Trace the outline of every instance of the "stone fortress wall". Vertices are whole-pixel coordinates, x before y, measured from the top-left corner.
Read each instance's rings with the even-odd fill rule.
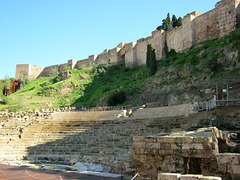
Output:
[[[90,55],[87,59],[76,61],[78,60],[70,60],[65,64],[51,66],[43,68],[43,67],[32,66],[28,64],[16,64],[16,80],[21,79],[22,75],[26,75],[35,79],[39,77],[49,76],[49,74],[53,68],[57,68],[60,72],[67,65],[72,69],[84,66],[89,66],[93,64],[103,65],[124,65],[127,67],[141,66],[146,64],[146,60],[147,42],[151,43],[155,49],[156,56],[157,60],[165,59],[166,55],[165,49],[173,49],[179,52],[185,52],[193,46],[200,42],[216,38],[222,38],[237,27],[237,22],[240,16],[240,0],[222,0],[217,3],[214,9],[204,14],[195,11],[186,15],[183,19],[183,23],[181,27],[177,27],[166,32],[162,30],[160,31],[153,31],[151,36],[137,40],[137,43],[133,42],[129,43],[122,42],[115,49],[107,49],[98,55]]]

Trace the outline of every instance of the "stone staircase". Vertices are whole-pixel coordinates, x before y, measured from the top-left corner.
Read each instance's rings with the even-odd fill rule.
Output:
[[[178,131],[192,126],[192,124],[197,123],[207,115],[204,112],[196,114],[190,113],[186,114],[185,112],[176,114],[179,116],[161,115],[159,108],[154,110],[148,109],[138,110],[131,118],[117,118],[122,111],[118,110],[110,111],[92,111],[70,112],[55,112],[52,118],[42,119],[37,119],[27,122],[19,122],[14,119],[5,123],[4,127],[0,128],[1,133],[0,138],[0,160],[16,160],[20,159],[37,160],[49,160],[55,162],[69,162],[73,160],[92,163],[98,163],[110,166],[115,173],[131,173],[134,171],[133,156],[133,136],[145,136]]]

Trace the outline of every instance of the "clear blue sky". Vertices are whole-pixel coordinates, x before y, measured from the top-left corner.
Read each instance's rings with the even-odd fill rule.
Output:
[[[15,70],[16,64],[29,64],[44,67],[52,65],[65,63],[70,59],[82,60],[86,58],[90,55],[99,54],[105,49],[111,49],[117,46],[121,42],[136,42],[139,38],[150,36],[152,31],[156,29],[157,26],[161,24],[167,13],[174,14],[178,17],[182,17],[191,12],[196,11],[203,13],[213,9],[218,0],[173,0],[169,1],[165,0],[0,0],[0,79],[4,79],[6,74],[10,77],[15,77]]]

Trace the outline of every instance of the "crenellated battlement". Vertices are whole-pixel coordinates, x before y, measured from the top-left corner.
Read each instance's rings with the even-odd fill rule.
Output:
[[[50,67],[42,67],[32,66],[29,64],[16,64],[16,80],[21,79],[23,75],[28,76],[34,79],[45,76],[49,76],[49,74],[53,68],[57,68],[60,73],[66,65],[72,69],[76,69],[85,66],[90,66],[94,64],[103,66],[108,65],[124,65],[127,67],[132,67],[141,66],[146,64],[146,60],[147,42],[151,43],[155,49],[156,56],[157,60],[165,59],[166,55],[165,49],[169,50],[173,49],[178,52],[185,52],[191,48],[192,46],[204,41],[217,38],[221,38],[233,31],[237,26],[237,21],[240,16],[240,0],[221,0],[215,6],[215,8],[203,14],[199,12],[195,11],[184,16],[182,26],[174,28],[168,31],[153,31],[151,36],[137,40],[137,43],[133,42],[129,43],[121,42],[116,48],[104,50],[100,55],[92,55],[83,60],[70,60],[65,64],[49,66]]]

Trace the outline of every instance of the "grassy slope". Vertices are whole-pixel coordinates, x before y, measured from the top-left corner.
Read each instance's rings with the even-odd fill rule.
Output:
[[[57,77],[45,77],[32,81],[19,91],[9,96],[7,105],[0,104],[0,110],[8,110],[13,111],[46,108],[55,108],[67,105],[81,105],[90,106],[105,105],[107,97],[112,93],[119,90],[126,91],[127,99],[123,104],[137,104],[137,99],[131,98],[141,93],[141,89],[152,79],[157,77],[149,77],[147,74],[147,70],[146,66],[130,69],[118,66],[112,66],[110,67],[90,67],[71,70],[72,77],[66,80],[57,82]],[[162,71],[162,68],[171,67],[177,67],[181,69],[189,68],[191,74],[210,74],[212,79],[216,79],[228,75],[239,72],[237,65],[240,61],[239,55],[238,58],[238,62],[234,62],[234,64],[228,64],[232,67],[228,70],[225,69],[226,64],[221,64],[218,60],[224,57],[223,47],[227,46],[232,43],[232,49],[239,50],[240,48],[240,30],[237,29],[229,35],[219,40],[216,39],[203,42],[193,47],[186,53],[176,53],[173,51],[169,52],[167,60],[158,61],[158,71]],[[174,79],[171,79],[162,83],[161,86],[166,86],[170,84],[181,83],[186,78],[178,77]]]
[[[32,81],[20,90],[13,94],[8,97],[8,101],[7,105],[0,104],[0,110],[4,110],[9,109],[10,111],[29,110],[44,108],[55,108],[63,106],[75,105],[94,106],[99,105],[99,99],[103,99],[101,104],[105,104],[106,98],[103,98],[114,92],[117,90],[125,90],[128,95],[132,93],[138,93],[138,89],[143,86],[147,76],[145,72],[146,72],[146,67],[142,67],[134,69],[128,69],[123,67],[115,66],[109,67],[91,67],[71,70],[72,77],[66,80],[58,82],[56,80],[57,77],[46,77],[37,79]]]

